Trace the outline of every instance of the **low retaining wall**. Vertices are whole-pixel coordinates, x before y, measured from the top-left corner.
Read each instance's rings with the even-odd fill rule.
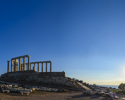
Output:
[[[39,78],[41,76],[60,76],[65,77],[65,72],[39,72],[39,76],[38,74]]]
[[[26,71],[22,71],[10,72],[2,74],[1,76],[6,76],[6,77],[11,74],[11,75],[14,74],[28,74],[29,76],[30,72],[32,75],[32,73],[36,74],[40,77],[49,76],[58,76],[65,77],[65,72],[39,72],[32,70],[27,71],[29,70],[24,70]]]

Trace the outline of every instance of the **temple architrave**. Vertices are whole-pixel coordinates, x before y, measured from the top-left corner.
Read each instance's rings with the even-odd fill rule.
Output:
[[[41,72],[43,72],[43,65],[45,62],[46,66],[46,73],[48,69],[48,68],[47,64],[50,63],[50,72],[52,72],[52,62],[50,61],[42,61],[34,62],[30,62],[30,58],[32,58],[28,55],[23,55],[25,56],[14,57],[16,58],[11,58],[11,67],[11,71],[9,71],[9,63],[10,61],[7,61],[7,72],[11,72],[22,71],[29,70],[34,70],[38,72],[39,72],[39,66],[40,68],[39,64],[41,63],[42,67],[41,65],[42,69],[41,67]],[[25,63],[25,59],[27,56],[28,60],[28,63]],[[21,63],[21,59],[23,59],[23,63]],[[34,66],[33,69],[32,68],[32,64]],[[37,66],[37,71],[36,68],[36,64]],[[26,69],[25,67],[26,65]]]

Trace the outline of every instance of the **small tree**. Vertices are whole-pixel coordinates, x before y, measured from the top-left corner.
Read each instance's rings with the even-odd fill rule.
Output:
[[[83,81],[81,80],[78,82],[83,83]]]
[[[125,84],[121,83],[118,87],[119,89],[124,90]]]
[[[93,84],[93,86],[96,86],[96,84]]]

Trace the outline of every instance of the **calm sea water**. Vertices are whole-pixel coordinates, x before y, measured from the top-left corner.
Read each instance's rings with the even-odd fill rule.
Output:
[[[97,85],[99,86],[106,87],[110,87],[118,89],[118,85]]]

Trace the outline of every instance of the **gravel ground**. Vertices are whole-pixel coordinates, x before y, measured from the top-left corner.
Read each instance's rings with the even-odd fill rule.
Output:
[[[32,93],[31,92],[29,96],[24,95],[26,94],[22,95],[19,93],[0,93],[0,100],[112,100],[112,98],[108,97],[102,97],[97,95],[89,96],[83,96],[81,92],[69,92],[61,93],[47,92],[36,91]]]

